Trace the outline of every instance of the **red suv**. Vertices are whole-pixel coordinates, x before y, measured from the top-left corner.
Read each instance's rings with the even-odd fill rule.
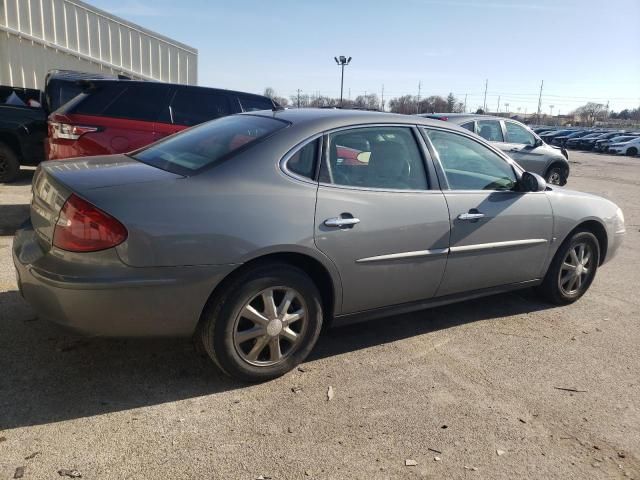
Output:
[[[48,119],[48,134],[46,153],[49,160],[105,154],[125,153],[140,148],[181,130],[215,118],[248,111],[271,109],[277,105],[267,97],[247,93],[200,87],[139,81],[122,81],[97,80],[85,82],[83,92],[51,114]]]

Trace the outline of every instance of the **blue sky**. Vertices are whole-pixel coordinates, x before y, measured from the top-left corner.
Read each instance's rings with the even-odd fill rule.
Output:
[[[385,98],[417,93],[420,81],[423,95],[455,93],[462,101],[466,93],[469,110],[482,104],[485,78],[489,80],[487,104],[495,111],[499,97],[502,111],[508,101],[510,111],[535,111],[540,83],[544,79],[543,110],[565,113],[589,101],[609,102],[612,110],[640,106],[640,0],[397,0],[393,1],[301,0],[235,0],[231,2],[200,0],[87,0],[98,7],[198,49],[199,84],[261,93],[269,85],[281,96],[290,96],[299,88],[305,93],[339,96],[339,70],[332,57],[339,55],[353,56],[352,64],[345,70],[345,97],[351,89],[351,98],[369,91],[380,95],[384,83]]]

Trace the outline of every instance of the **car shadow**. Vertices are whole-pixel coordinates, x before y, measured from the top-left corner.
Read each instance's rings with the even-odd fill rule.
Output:
[[[0,292],[0,363],[2,370],[0,377],[0,430],[44,424],[126,410],[250,387],[220,374],[208,359],[196,352],[191,341],[186,339],[112,339],[79,337],[54,324],[37,318],[16,291]],[[312,361],[467,323],[549,308],[527,293],[517,292],[414,313],[371,321],[363,329],[361,324],[331,328],[321,338],[308,361]]]
[[[35,171],[35,167],[28,167],[22,166],[18,175],[17,179],[9,183],[0,184],[6,187],[16,187],[28,185],[31,185],[32,181]]]
[[[29,204],[12,204],[8,205],[4,204],[0,204],[0,236],[7,236],[14,235],[16,230],[28,219],[30,212],[30,208]]]

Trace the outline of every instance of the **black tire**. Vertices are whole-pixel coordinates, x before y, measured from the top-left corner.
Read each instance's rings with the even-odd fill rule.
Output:
[[[14,180],[18,177],[20,170],[20,164],[17,156],[13,150],[3,143],[0,143],[0,183],[10,182]]]
[[[630,147],[627,151],[626,154],[629,156],[634,156],[638,154],[638,149],[634,147]]]
[[[557,165],[552,165],[547,171],[545,176],[545,180],[548,184],[562,186],[566,184],[567,182],[566,170],[562,167]]]
[[[538,290],[544,298],[552,303],[559,305],[564,305],[572,303],[578,300],[589,288],[595,277],[600,260],[600,247],[597,239],[590,231],[578,231],[569,238],[565,240],[558,250],[551,263],[542,283],[538,288]],[[583,273],[584,277],[581,276],[580,285],[573,291],[564,287],[562,280],[563,264],[566,258],[571,255],[571,250],[575,250],[580,245],[584,245],[588,246],[591,256],[589,261],[586,265],[588,268],[588,273]]]
[[[321,331],[323,315],[321,297],[317,287],[305,272],[288,264],[270,263],[258,266],[239,275],[230,282],[219,295],[215,295],[205,309],[198,336],[205,352],[225,374],[243,381],[256,382],[271,380],[288,372],[304,361],[313,348]],[[291,289],[298,293],[306,308],[304,327],[298,333],[300,337],[281,360],[271,365],[252,365],[243,355],[247,355],[235,341],[236,329],[239,323],[246,320],[240,315],[247,303],[265,291],[274,287]],[[251,346],[255,347],[260,338],[255,338],[247,349],[252,350]],[[264,348],[270,353],[271,345],[267,344]],[[282,345],[280,338],[278,335],[278,345]]]

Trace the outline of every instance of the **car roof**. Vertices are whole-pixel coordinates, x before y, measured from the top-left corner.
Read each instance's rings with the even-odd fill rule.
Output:
[[[230,90],[213,87],[209,87],[183,84],[164,82],[158,82],[141,80],[115,79],[87,79],[86,82],[90,84],[100,85],[109,84],[119,85],[119,86],[132,84],[137,85],[153,86],[164,85],[192,89],[198,89],[211,90],[230,94],[239,95],[268,99],[268,97],[258,94],[240,91]]]
[[[510,120],[516,122],[523,123],[516,120],[508,117],[504,117],[491,115],[482,114],[460,113],[434,113],[430,114],[420,114],[416,115],[424,118],[428,118],[437,119],[442,117],[446,117],[448,121],[457,124],[465,123],[466,121],[475,120]]]
[[[319,131],[357,124],[393,124],[416,125],[443,127],[447,124],[439,120],[430,119],[417,116],[382,112],[345,109],[309,108],[291,109],[266,110],[243,113],[242,115],[257,115],[274,118],[286,121],[293,125],[303,126]],[[454,124],[448,124],[448,128],[469,133],[468,131]]]

